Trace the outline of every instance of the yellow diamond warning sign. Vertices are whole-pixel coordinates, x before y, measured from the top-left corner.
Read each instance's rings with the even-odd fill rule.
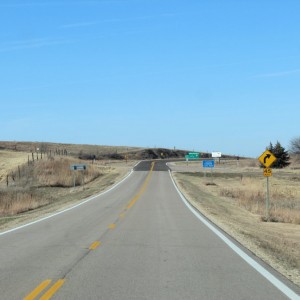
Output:
[[[274,155],[273,153],[268,150],[266,150],[258,159],[266,168],[270,167],[277,159]]]

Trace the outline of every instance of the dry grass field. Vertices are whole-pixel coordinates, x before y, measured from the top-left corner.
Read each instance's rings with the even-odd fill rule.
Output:
[[[46,156],[42,159],[28,162],[28,154],[21,152],[0,150],[0,164],[2,167],[2,174],[0,182],[0,229],[6,228],[15,224],[25,222],[48,212],[56,210],[72,204],[85,198],[98,193],[104,190],[118,181],[128,173],[133,164],[132,160],[127,162],[105,161],[85,161],[66,156],[56,156],[50,158]],[[81,171],[74,171],[70,170],[70,165],[81,163],[87,164],[87,170]]]
[[[216,166],[215,170],[206,174],[200,166],[200,162],[191,164],[187,167],[182,162],[173,168],[180,172],[174,173],[175,179],[189,201],[205,215],[220,227],[234,237],[245,246],[295,283],[300,285],[300,169],[294,164],[289,168],[281,170],[273,170],[273,175],[270,179],[270,219],[265,223],[266,212],[265,207],[266,179],[255,160],[247,160],[239,162],[229,161]]]
[[[0,182],[6,179],[7,174],[8,174],[15,171],[18,167],[19,166],[24,164],[27,162],[29,153],[24,152],[19,152],[4,150],[0,150]]]

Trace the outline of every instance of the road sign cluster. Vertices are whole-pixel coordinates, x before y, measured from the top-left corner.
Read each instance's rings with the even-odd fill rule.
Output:
[[[271,166],[277,159],[274,155],[273,153],[268,150],[262,153],[262,154],[258,159],[263,166],[265,167],[264,170],[264,176],[268,177],[271,176],[272,176],[272,169],[270,168]]]

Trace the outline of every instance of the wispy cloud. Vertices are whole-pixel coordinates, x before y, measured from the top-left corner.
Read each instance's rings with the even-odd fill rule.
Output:
[[[295,70],[290,70],[277,72],[269,73],[259,74],[252,77],[256,78],[263,78],[278,77],[282,77],[291,75],[295,74],[300,73],[300,69],[293,69]]]
[[[51,46],[63,44],[68,44],[74,42],[74,41],[69,40],[61,38],[38,38],[36,39],[30,39],[26,40],[14,41],[2,43],[0,43],[0,52],[7,52],[19,50],[35,48],[39,48],[49,46]]]

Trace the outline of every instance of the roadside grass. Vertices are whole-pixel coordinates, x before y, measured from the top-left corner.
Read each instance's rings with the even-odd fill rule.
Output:
[[[283,184],[284,179],[270,179],[270,212],[269,210],[270,221],[277,222],[300,224],[300,190],[297,186],[297,181],[291,179]],[[225,197],[229,197],[236,200],[238,204],[251,212],[259,215],[264,218],[266,211],[265,201],[266,197],[266,189],[265,182],[262,178],[248,177],[243,177],[238,186],[236,182],[227,180],[226,184],[218,180],[219,191],[219,195]]]
[[[271,201],[269,222],[263,222],[265,214],[265,198],[266,182],[261,169],[255,170],[248,165],[241,167],[220,170],[214,172],[212,177],[204,177],[204,172],[178,172],[174,173],[175,180],[188,200],[205,215],[220,227],[234,237],[241,243],[292,281],[300,286],[300,232],[299,228],[300,220],[300,188],[299,183],[300,171],[291,169],[273,171],[273,176],[270,180]]]
[[[29,189],[25,188],[17,188],[11,189],[12,188],[0,191],[0,217],[5,216],[12,216],[24,212],[32,210],[45,205],[49,204],[52,200],[51,198],[41,198],[34,190],[30,191]]]
[[[198,178],[199,183],[207,187],[212,186],[209,190],[213,195],[229,198],[234,200],[236,204],[253,213],[258,214],[264,221],[266,214],[266,206],[265,202],[266,196],[266,179],[263,175],[262,170],[256,160],[252,159],[242,160],[237,167],[236,161],[224,161],[216,167],[213,172],[200,171],[200,164],[198,161],[198,170],[196,168],[196,163],[194,163],[193,172],[187,172],[182,168],[179,172]],[[270,203],[269,218],[267,221],[287,223],[300,224],[300,169],[297,163],[293,162],[290,168],[284,169],[273,169],[273,176],[269,178],[270,186]]]
[[[38,211],[39,208],[51,208],[57,205],[61,205],[88,197],[101,191],[113,184],[128,172],[130,164],[119,167],[123,163],[105,165],[105,162],[93,164],[91,161],[80,161],[70,157],[53,157],[50,159],[36,160],[30,164],[26,163],[20,166],[14,171],[8,171],[15,173],[13,181],[10,176],[8,187],[5,179],[0,182],[0,217],[5,219],[0,219],[0,223],[5,223],[10,221],[9,216],[16,216],[25,213]],[[83,163],[87,165],[87,170],[77,171],[70,170],[70,164]],[[76,186],[74,189],[74,181]],[[12,161],[15,158],[11,157]]]
[[[34,178],[38,181],[41,186],[60,187],[72,187],[74,184],[74,179],[76,186],[85,184],[89,182],[102,175],[100,168],[92,164],[89,164],[86,170],[74,171],[70,169],[70,165],[73,164],[80,163],[72,159],[64,158],[59,158],[61,159],[56,159],[39,161],[36,165],[34,169]]]

